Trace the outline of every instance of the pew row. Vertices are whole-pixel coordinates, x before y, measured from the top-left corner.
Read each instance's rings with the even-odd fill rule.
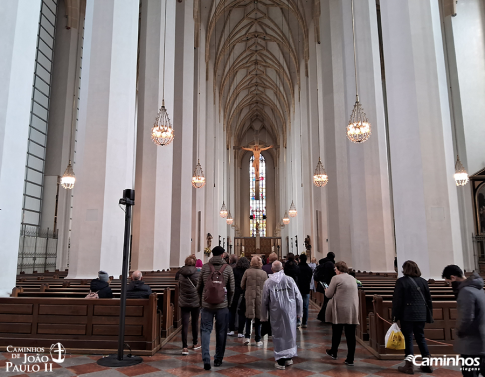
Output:
[[[11,297],[9,298],[0,298],[0,349],[4,351],[7,346],[28,347],[42,347],[49,349],[52,344],[59,342],[71,353],[95,353],[100,354],[113,353],[117,350],[119,322],[119,299],[38,298],[32,297]],[[170,294],[167,289],[161,298],[163,302],[162,311],[157,310],[157,293],[152,294],[148,299],[128,299],[126,308],[125,341],[131,348],[133,354],[144,355],[153,355],[161,348],[162,338],[168,337],[173,331],[173,305],[170,301]]]

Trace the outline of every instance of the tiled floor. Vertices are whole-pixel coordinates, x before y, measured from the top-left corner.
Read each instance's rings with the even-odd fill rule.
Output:
[[[304,377],[310,376],[351,377],[377,376],[381,377],[404,376],[396,370],[399,361],[377,360],[363,346],[357,345],[355,367],[346,367],[343,363],[346,353],[346,346],[344,337],[340,348],[338,360],[333,360],[325,355],[325,349],[330,348],[331,336],[331,326],[323,325],[315,319],[317,312],[311,308],[309,325],[307,329],[298,329],[298,357],[294,357],[294,365],[284,370],[276,370],[274,366],[275,362],[271,340],[265,338],[263,347],[255,347],[254,337],[250,346],[242,346],[242,340],[235,337],[228,337],[227,345],[222,367],[212,367],[211,371],[203,370],[200,350],[191,352],[188,356],[181,356],[181,338],[180,333],[159,352],[151,357],[143,357],[144,363],[130,367],[111,369],[99,366],[96,362],[101,356],[70,355],[61,365],[54,364],[52,372],[23,373],[6,372],[6,362],[21,364],[21,360],[13,359],[11,355],[7,353],[0,354],[0,377],[9,376],[36,376],[68,377],[72,376],[95,377],[118,377],[135,376],[144,377],[167,376],[178,376],[182,377],[199,375],[212,376],[272,376]],[[445,377],[462,376],[457,368],[451,369],[439,368],[434,371],[433,376]],[[215,341],[212,337],[211,355],[213,356]],[[416,368],[415,375],[420,376]],[[189,334],[189,343],[191,339]]]

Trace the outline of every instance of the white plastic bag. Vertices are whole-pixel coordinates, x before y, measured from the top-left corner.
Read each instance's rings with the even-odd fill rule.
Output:
[[[405,349],[405,340],[403,335],[397,323],[393,323],[387,332],[385,338],[385,347],[390,349],[401,350]]]

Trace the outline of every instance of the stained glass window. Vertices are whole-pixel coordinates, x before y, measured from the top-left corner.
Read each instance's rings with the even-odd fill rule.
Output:
[[[254,158],[254,154],[250,159],[249,167],[250,183],[250,231],[251,237],[256,237],[256,227],[258,223],[261,238],[266,236],[266,181],[265,160],[262,154],[260,154],[259,165],[259,200],[255,199],[256,191],[256,185],[255,170],[253,166]]]

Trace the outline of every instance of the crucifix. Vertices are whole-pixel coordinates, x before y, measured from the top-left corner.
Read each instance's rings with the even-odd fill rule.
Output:
[[[259,200],[259,174],[260,156],[261,152],[269,149],[274,147],[272,145],[268,147],[262,147],[257,141],[253,146],[249,148],[242,147],[240,148],[244,150],[253,152],[254,157],[253,166],[253,167],[255,171],[255,200]]]

